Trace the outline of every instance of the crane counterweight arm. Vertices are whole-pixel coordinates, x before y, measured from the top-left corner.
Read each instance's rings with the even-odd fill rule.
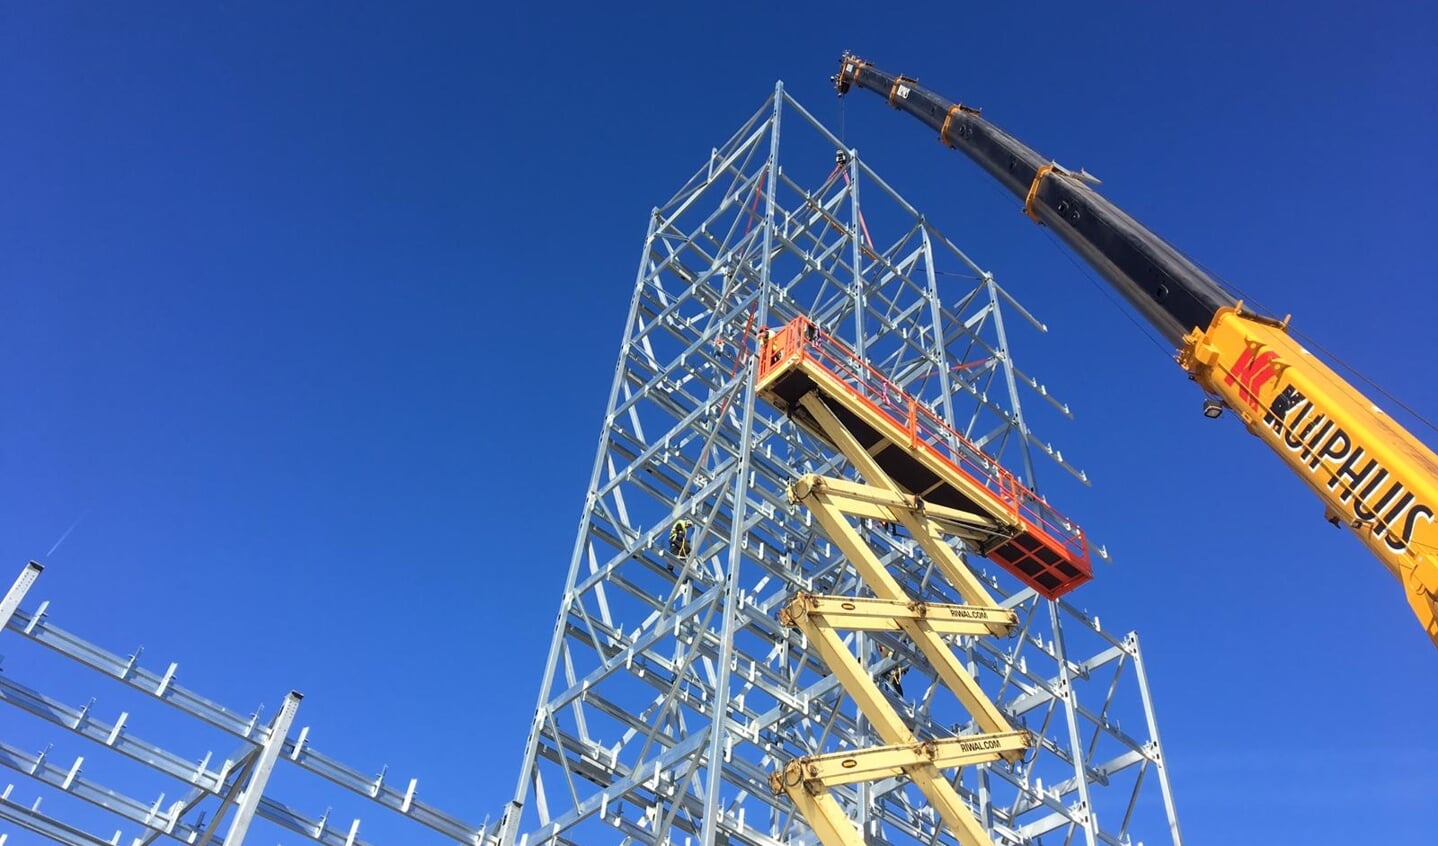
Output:
[[[1424,631],[1438,644],[1438,455],[1287,334],[1287,323],[1253,314],[1177,250],[1090,187],[1092,176],[1060,167],[985,120],[976,109],[951,102],[905,77],[889,74],[847,53],[833,82],[841,95],[856,87],[873,91],[935,130],[942,142],[963,152],[1024,203],[1024,211],[1057,234],[1108,281],[1177,348],[1177,361],[1211,398],[1204,411],[1212,417],[1228,406],[1322,501],[1329,521],[1347,527],[1397,578]],[[1235,521],[1262,516],[1231,515]]]

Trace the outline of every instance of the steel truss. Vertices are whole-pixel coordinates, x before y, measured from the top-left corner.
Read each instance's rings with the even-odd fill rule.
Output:
[[[1067,408],[1013,362],[1006,318],[1043,327],[985,271],[938,231],[780,87],[649,221],[615,375],[516,792],[500,830],[504,844],[607,843],[791,844],[817,841],[789,794],[771,791],[769,778],[790,762],[883,745],[881,733],[845,693],[811,640],[779,619],[800,594],[876,598],[809,509],[791,502],[785,491],[807,474],[859,481],[854,465],[756,397],[752,351],[761,332],[804,315],[1032,485],[1037,454],[1084,478],[1026,423],[1020,399],[1040,400],[1066,416]],[[966,563],[1013,621],[1010,639],[951,634],[959,661],[1006,723],[1037,738],[1026,757],[961,768],[948,783],[994,843],[1130,844],[1140,833],[1152,843],[1181,841],[1136,635],[1113,636],[1069,603],[1046,601],[972,555]],[[908,775],[836,786],[828,794],[866,843],[956,843],[956,838]],[[898,656],[877,657],[878,638],[859,626],[831,635],[870,671],[882,673],[903,661],[909,696],[890,703],[918,739],[940,742],[984,730],[964,709],[933,693],[947,688],[921,650],[891,640]],[[965,601],[916,543],[862,517],[854,526],[905,595],[936,604]]]
[[[286,694],[274,719],[264,723],[257,712],[247,716],[210,701],[176,682],[177,665],[172,663],[161,673],[139,664],[139,650],[124,659],[51,624],[48,600],[29,614],[18,607],[43,569],[34,561],[26,566],[0,603],[0,632],[29,640],[91,671],[170,706],[187,717],[232,737],[238,748],[223,758],[207,752],[198,762],[133,734],[130,713],[121,711],[112,721],[100,716],[94,699],[78,708],[0,674],[0,700],[88,743],[98,755],[126,758],[145,766],[173,791],[185,791],[178,799],[141,799],[96,782],[86,775],[86,755],[55,761],[49,748],[34,754],[0,740],[0,763],[43,786],[28,804],[18,800],[15,783],[0,789],[0,822],[59,843],[75,846],[146,846],[150,843],[176,841],[197,846],[242,844],[253,820],[264,819],[294,834],[325,846],[365,846],[359,818],[341,821],[305,816],[275,797],[270,777],[280,763],[308,772],[437,834],[437,841],[479,846],[495,842],[488,825],[475,827],[416,798],[418,780],[390,783],[384,772],[370,777],[311,748],[308,726],[290,734],[302,697],[297,691]],[[103,837],[40,811],[46,791],[70,795],[107,812],[110,820],[131,830]],[[0,824],[0,845],[6,840],[5,826]]]

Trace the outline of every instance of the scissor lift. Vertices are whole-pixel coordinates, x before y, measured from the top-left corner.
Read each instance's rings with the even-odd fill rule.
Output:
[[[950,535],[964,538],[1048,598],[1056,598],[1092,577],[1083,532],[1050,508],[980,450],[810,322],[799,317],[774,335],[761,337],[757,394],[845,456],[868,484],[808,474],[788,487],[790,501],[804,504],[872,592],[872,597],[797,595],[782,612],[781,622],[802,632],[880,736],[883,746],[806,757],[791,761],[769,777],[772,791],[789,796],[825,846],[862,846],[864,839],[830,792],[835,786],[905,775],[923,792],[953,834],[966,846],[991,846],[991,839],[942,770],[1000,760],[1017,761],[1037,742],[1030,732],[1011,726],[949,646],[948,636],[1006,636],[1018,623],[1014,612],[999,606],[946,540]],[[920,742],[839,634],[843,630],[899,633],[911,640],[972,718],[978,733]],[[876,520],[904,527],[963,599],[965,604],[925,603],[907,595],[850,519]]]
[[[928,507],[940,506],[962,515],[968,524],[955,533],[971,541],[982,552],[1046,598],[1055,599],[1093,578],[1085,534],[924,405],[898,388],[806,318],[799,317],[761,342],[757,394],[817,437],[840,449],[835,436],[822,427],[802,399],[812,396],[829,409],[841,427],[900,490]]]

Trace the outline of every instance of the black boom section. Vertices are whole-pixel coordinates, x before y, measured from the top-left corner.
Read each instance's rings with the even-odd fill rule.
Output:
[[[1207,329],[1218,309],[1236,302],[1221,286],[1167,243],[1079,179],[1049,165],[1053,163],[986,120],[976,110],[953,103],[909,79],[884,72],[854,57],[845,56],[835,83],[841,95],[855,85],[881,95],[895,108],[909,113],[936,131],[944,143],[962,151],[1018,198],[1027,202],[1034,191],[1028,209],[1092,266],[1176,346],[1192,328]]]

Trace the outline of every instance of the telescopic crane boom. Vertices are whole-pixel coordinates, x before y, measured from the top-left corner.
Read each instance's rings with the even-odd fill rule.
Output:
[[[841,96],[856,87],[873,91],[934,129],[943,143],[964,153],[1023,201],[1025,214],[1049,228],[1081,256],[1177,348],[1177,361],[1209,396],[1203,408],[1209,417],[1228,407],[1323,500],[1328,521],[1348,527],[1400,581],[1409,604],[1433,642],[1438,646],[1438,456],[1287,334],[1287,323],[1253,313],[1189,260],[1090,186],[1098,181],[1083,171],[1070,171],[1045,158],[984,119],[976,109],[950,101],[918,85],[915,80],[888,73],[846,53],[834,81]]]

